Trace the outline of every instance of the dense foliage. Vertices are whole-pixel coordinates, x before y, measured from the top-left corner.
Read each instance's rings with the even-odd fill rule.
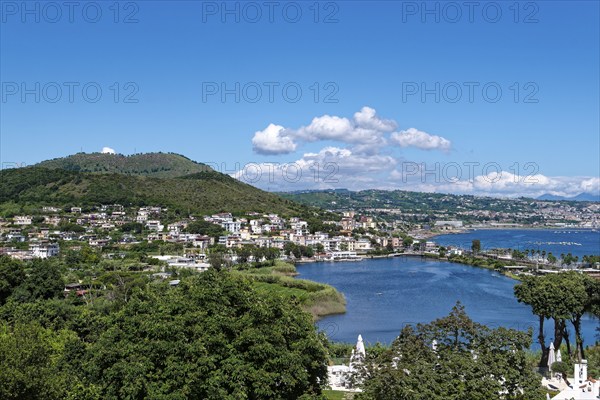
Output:
[[[538,277],[534,276],[524,277],[522,283],[515,286],[515,295],[518,300],[532,307],[532,312],[539,317],[539,327],[538,340],[542,349],[542,354],[539,365],[543,367],[547,366],[548,352],[544,330],[544,321],[551,318],[554,322],[554,347],[559,349],[564,339],[566,341],[568,356],[574,355],[578,359],[585,358],[585,353],[583,339],[581,333],[581,319],[586,312],[592,312],[600,316],[600,282],[583,274],[574,271],[557,274],[550,274]],[[567,322],[572,324],[575,334],[575,352],[571,352],[571,344],[567,329]]]
[[[63,207],[74,206],[95,206],[99,204],[118,204],[136,206],[160,206],[167,207],[187,213],[209,214],[226,211],[236,213],[245,213],[250,211],[279,213],[283,215],[312,215],[306,207],[246,184],[229,176],[215,171],[211,171],[180,178],[155,178],[121,174],[100,174],[34,167],[7,169],[0,171],[0,201],[5,209],[14,203],[14,213],[22,212],[25,205],[32,204],[51,204]]]
[[[65,297],[54,286],[53,263],[46,261],[28,267],[0,256],[0,279],[4,304],[0,309],[0,399],[147,399],[227,399],[286,399],[319,397],[326,380],[327,355],[324,338],[315,331],[310,315],[302,311],[295,300],[272,292],[257,290],[249,279],[239,274],[213,270],[181,279],[180,286],[172,287],[165,283],[137,284],[121,280],[115,272],[113,282],[105,278],[105,291],[112,292],[89,302],[72,295]],[[125,290],[121,285],[129,285],[127,296],[115,295]]]
[[[526,350],[531,343],[530,334],[505,328],[492,329],[474,322],[468,318],[462,306],[457,305],[447,317],[436,320],[429,324],[420,324],[415,327],[408,326],[404,328],[389,350],[376,357],[368,357],[360,377],[365,381],[360,399],[395,400],[422,400],[471,399],[475,400],[502,399],[536,400],[544,398],[539,386],[539,378],[528,366],[526,360]]]
[[[127,156],[120,154],[98,153],[79,153],[66,157],[49,160],[39,163],[38,166],[54,169],[61,169],[80,172],[109,173],[116,173],[130,175],[134,175],[149,176],[163,178],[173,178],[208,171],[212,171],[210,167],[204,164],[198,163],[182,155],[171,153],[160,153],[155,153],[135,154]]]

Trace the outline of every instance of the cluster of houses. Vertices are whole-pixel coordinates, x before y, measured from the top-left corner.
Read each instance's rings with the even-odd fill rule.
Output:
[[[481,204],[480,199],[466,197],[461,197],[461,204],[449,209],[442,208],[431,210],[388,208],[374,208],[363,210],[367,213],[399,217],[404,220],[416,223],[434,220],[441,229],[453,229],[452,224],[443,224],[444,221],[453,219],[468,221],[472,224],[480,224],[480,226],[511,227],[529,226],[540,227],[571,227],[596,229],[600,227],[600,203],[596,202],[587,203],[547,201],[524,199],[510,199],[510,204],[504,199],[490,199],[487,205]],[[450,204],[454,202],[452,195],[440,199],[426,198],[431,204],[448,202]]]
[[[188,232],[187,227],[197,219],[191,217],[172,222],[166,222],[165,214],[168,210],[159,206],[140,207],[132,210],[118,204],[95,207],[89,212],[82,207],[72,207],[66,210],[50,206],[43,207],[40,214],[32,215],[16,215],[12,218],[0,219],[0,253],[22,260],[57,256],[60,252],[59,241],[87,242],[89,246],[100,249],[110,244],[129,244],[143,242],[163,241],[182,244],[187,248],[202,252],[210,246],[218,243],[230,249],[249,245],[283,250],[287,242],[316,249],[316,260],[353,260],[377,248],[401,249],[405,244],[401,238],[390,234],[376,235],[374,229],[390,229],[385,222],[379,225],[372,216],[358,216],[352,211],[344,212],[340,221],[324,221],[324,224],[337,225],[335,236],[324,232],[311,232],[307,222],[298,217],[284,218],[276,214],[262,214],[250,212],[241,217],[234,217],[230,212],[203,216],[204,221],[221,226],[223,233],[219,238]],[[143,228],[142,233],[123,229],[124,225],[134,223]],[[433,250],[434,243],[427,242],[427,250]],[[111,234],[117,231],[122,231],[117,239]],[[359,235],[352,235],[357,229],[361,230]]]
[[[401,238],[383,237],[368,235],[357,239],[350,235],[352,230],[367,224],[371,227],[376,225],[371,217],[354,220],[353,216],[344,216],[340,222],[330,221],[325,223],[340,225],[340,235],[331,236],[327,233],[320,232],[310,233],[308,222],[296,217],[285,219],[276,214],[260,214],[252,212],[241,218],[235,218],[231,213],[221,213],[203,217],[206,221],[220,226],[227,233],[218,237],[218,243],[229,249],[238,248],[249,245],[259,247],[276,248],[282,251],[288,242],[298,245],[312,247],[320,250],[316,258],[333,260],[342,259],[355,259],[373,249],[375,244],[385,247],[390,243],[397,248],[402,246]],[[149,241],[159,239],[166,241],[185,242],[191,237],[194,241],[193,245],[203,249],[212,244],[212,238],[180,233],[186,226],[186,220],[169,225],[167,230],[161,234],[147,236]]]
[[[21,260],[52,257],[60,254],[59,242],[77,241],[86,243],[93,248],[101,249],[110,244],[125,245],[143,242],[161,241],[180,244],[188,251],[184,254],[204,254],[211,245],[219,244],[229,249],[251,246],[284,250],[289,243],[314,248],[314,256],[310,259],[319,261],[358,260],[375,250],[399,251],[417,251],[421,254],[440,255],[440,247],[432,241],[426,240],[431,229],[428,225],[407,233],[411,239],[408,243],[401,236],[392,234],[397,228],[395,223],[376,219],[372,216],[358,215],[352,211],[343,212],[339,221],[323,221],[323,225],[335,225],[335,229],[327,229],[328,232],[311,232],[307,222],[298,217],[284,218],[274,213],[264,214],[249,212],[242,216],[234,216],[230,213],[219,213],[200,217],[206,222],[220,226],[223,233],[217,237],[191,232],[187,229],[189,225],[197,221],[198,217],[191,217],[174,220],[173,215],[168,215],[168,209],[156,206],[148,206],[130,209],[118,204],[95,207],[89,212],[77,206],[66,210],[50,206],[45,207],[36,215],[16,215],[12,218],[0,219],[0,253]],[[431,227],[437,231],[456,231],[464,228],[462,220],[436,220]],[[443,250],[445,255],[463,255],[464,249],[450,247]],[[512,259],[510,254],[493,256],[504,261]],[[124,227],[135,223],[139,229],[134,232]],[[517,266],[511,267],[514,273],[523,273]]]
[[[10,256],[11,258],[23,260],[30,260],[36,258],[46,258],[58,256],[60,252],[59,244],[55,243],[51,243],[46,241],[35,241],[30,243],[27,250],[14,248],[15,247],[4,247],[0,248],[0,255],[3,254]]]

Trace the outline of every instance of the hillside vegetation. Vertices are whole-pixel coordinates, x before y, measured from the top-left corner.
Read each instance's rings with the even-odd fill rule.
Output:
[[[78,153],[71,156],[44,161],[35,166],[53,169],[60,169],[79,172],[104,173],[117,173],[121,174],[162,178],[173,178],[201,172],[214,172],[209,166],[194,161],[182,155],[171,153],[152,153],[136,154],[128,156],[118,154],[96,153]]]
[[[263,191],[223,174],[209,170],[178,178],[160,178],[136,176],[132,175],[87,173],[37,167],[0,170],[0,203],[16,203],[22,205],[50,204],[60,206],[110,204],[135,205],[141,206],[154,205],[172,208],[183,212],[198,213],[230,212],[241,213],[252,211],[279,213],[283,215],[298,215],[308,212],[308,208],[270,193]]]

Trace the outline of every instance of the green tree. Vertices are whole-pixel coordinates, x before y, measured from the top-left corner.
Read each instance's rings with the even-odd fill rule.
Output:
[[[119,398],[221,399],[226,398],[263,399],[295,399],[305,395],[318,396],[326,380],[326,351],[322,341],[315,331],[311,317],[299,309],[298,305],[283,301],[279,297],[255,292],[247,280],[224,271],[211,270],[184,280],[176,289],[162,285],[135,292],[130,301],[122,309],[108,316],[107,327],[90,349],[91,356],[84,366],[91,382],[102,388],[102,398],[114,399]]]
[[[445,257],[447,253],[447,249],[443,246],[440,246],[439,251],[439,256],[443,258],[444,257]]]
[[[480,252],[481,250],[481,243],[479,239],[474,239],[473,241],[472,239],[472,244],[471,249],[474,254],[476,254]]]
[[[265,258],[269,261],[274,265],[276,259],[280,257],[280,251],[278,248],[270,247],[265,249]]]
[[[531,339],[527,333],[505,328],[491,329],[470,320],[461,305],[457,304],[448,316],[437,320],[429,324],[420,324],[415,328],[409,325],[401,331],[400,335],[392,344],[391,349],[374,358],[368,356],[360,375],[364,379],[363,392],[358,399],[396,400],[497,399],[499,393],[503,393],[502,399],[543,399],[538,377],[527,365],[526,355]]]
[[[186,227],[185,231],[189,233],[195,234],[199,234],[213,237],[217,238],[225,233],[225,232],[221,226],[201,219],[192,222]]]
[[[27,265],[28,276],[18,290],[18,295],[21,300],[46,299],[56,298],[63,293],[64,285],[62,276],[61,265],[57,259],[35,259]]]
[[[5,324],[0,325],[0,381],[0,398],[8,400],[13,399],[37,399],[62,400],[70,397],[71,390],[81,383],[75,371],[71,371],[68,367],[68,349],[79,340],[74,332],[65,330],[55,331],[43,328],[35,322],[19,323],[12,327]],[[94,399],[93,395],[86,398]]]
[[[515,295],[519,301],[531,306],[533,313],[539,317],[539,329],[538,340],[542,349],[542,357],[540,361],[540,367],[545,367],[547,363],[548,350],[545,344],[543,329],[545,319],[552,318],[555,324],[554,344],[557,349],[564,338],[568,339],[566,332],[565,321],[570,321],[574,328],[578,358],[585,358],[581,328],[581,320],[585,312],[593,312],[600,303],[600,286],[597,281],[585,275],[572,271],[558,274],[550,274],[539,277],[525,277],[521,283],[515,286]],[[569,342],[567,342],[568,349],[570,350]]]
[[[248,259],[252,256],[255,246],[251,245],[243,245],[242,247],[238,247],[234,249],[235,252],[237,256],[240,263],[244,263],[248,262]]]
[[[0,305],[2,305],[18,286],[19,286],[25,281],[26,277],[23,263],[19,261],[14,260],[7,256],[1,254],[0,259]]]
[[[231,267],[232,263],[230,258],[226,251],[220,251],[220,248],[212,248],[208,256],[208,261],[212,268],[218,271]]]

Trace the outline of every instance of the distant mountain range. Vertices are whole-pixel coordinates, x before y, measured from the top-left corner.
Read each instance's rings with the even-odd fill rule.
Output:
[[[549,194],[545,194],[540,196],[536,198],[537,200],[560,201],[585,201],[600,202],[600,194],[588,193],[581,193],[572,197],[560,196]]]
[[[45,161],[29,167],[0,170],[0,203],[17,203],[26,212],[27,207],[35,207],[43,204],[61,206],[109,204],[138,205],[161,205],[187,213],[244,212],[270,212],[288,216],[312,214],[313,209],[272,193],[266,192],[216,171],[204,164],[198,163],[178,154],[166,153],[152,153],[127,156],[113,154],[95,153],[89,154],[79,153],[71,156]]]

